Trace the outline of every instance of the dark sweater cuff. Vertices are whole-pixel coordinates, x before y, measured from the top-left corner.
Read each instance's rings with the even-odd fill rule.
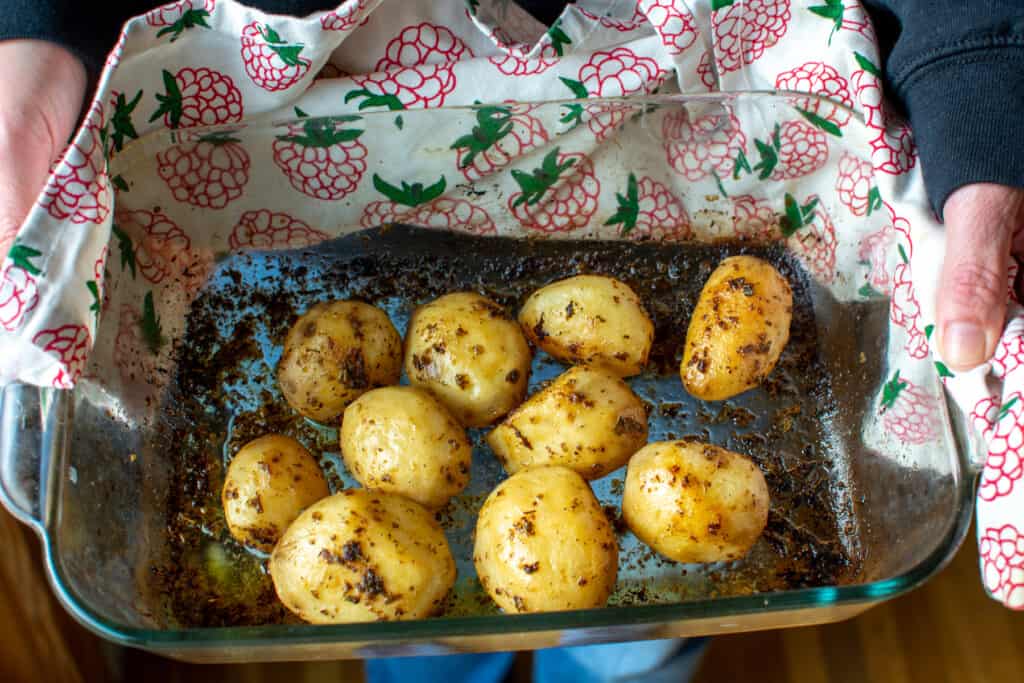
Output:
[[[941,218],[944,203],[950,194],[963,185],[985,182],[1024,188],[1024,137],[1021,132],[1024,121],[1024,46],[1005,45],[989,45],[975,51],[963,52],[933,61],[916,69],[896,88],[905,103],[917,146],[926,189],[933,208]]]

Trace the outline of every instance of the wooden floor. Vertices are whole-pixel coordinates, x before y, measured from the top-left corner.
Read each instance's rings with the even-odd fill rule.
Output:
[[[729,636],[714,640],[694,683],[950,683],[1016,683],[1024,680],[1024,613],[1008,612],[984,596],[977,579],[976,552],[969,541],[954,561],[937,579],[915,592],[870,611],[855,620],[829,626]],[[232,666],[195,666],[168,661],[143,653],[106,646],[72,622],[55,603],[39,570],[39,545],[28,531],[0,510],[0,640],[0,681],[144,681],[158,683],[271,683],[342,683],[363,680],[358,662]],[[525,682],[529,678],[521,673],[513,678]]]

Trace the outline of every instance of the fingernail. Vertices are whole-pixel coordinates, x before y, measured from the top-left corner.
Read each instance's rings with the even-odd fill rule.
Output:
[[[942,341],[944,360],[953,365],[963,367],[971,367],[979,365],[986,360],[986,336],[984,330],[978,325],[968,322],[950,322],[945,325]]]

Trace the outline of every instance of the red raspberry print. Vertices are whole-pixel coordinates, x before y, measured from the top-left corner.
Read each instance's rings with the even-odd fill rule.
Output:
[[[492,235],[497,233],[497,229],[493,221],[485,210],[461,199],[441,197],[416,208],[401,217],[401,223],[466,232],[478,235]]]
[[[920,309],[913,286],[909,264],[905,262],[897,265],[893,274],[893,288],[890,312],[890,319],[892,323],[905,329],[909,338],[906,345],[906,349],[912,358],[922,359],[928,356],[929,347],[926,333],[920,327]]]
[[[691,121],[687,111],[681,108],[664,116],[662,127],[662,139],[669,165],[679,174],[692,181],[700,180],[713,171],[720,178],[728,176],[732,171],[735,157],[746,145],[746,139],[735,116],[730,112],[726,121],[720,114],[709,114]]]
[[[592,162],[581,153],[561,154],[557,146],[544,157],[541,166],[528,173],[517,169],[511,172],[520,189],[509,198],[507,206],[525,228],[546,233],[566,232],[587,226],[597,209],[600,184],[594,173]]]
[[[10,332],[16,331],[20,326],[25,318],[38,304],[38,296],[36,279],[30,272],[14,264],[10,264],[4,271],[0,283],[0,327]]]
[[[817,279],[826,284],[830,284],[835,280],[835,271],[837,240],[834,226],[830,217],[821,204],[816,195],[810,195],[802,207],[796,208],[802,215],[801,222],[793,228],[788,228],[790,247]]]
[[[101,106],[96,102],[87,117],[81,139],[72,142],[67,149],[63,158],[58,164],[44,191],[41,203],[51,216],[59,220],[69,220],[74,224],[91,223],[102,223],[109,216],[111,201],[111,192],[102,139],[103,124]]]
[[[59,359],[59,367],[51,383],[54,388],[65,389],[71,389],[80,376],[85,363],[90,341],[90,334],[87,328],[82,325],[67,324],[56,328],[40,331],[33,339],[33,343],[42,348],[44,352],[51,354]]]
[[[228,243],[231,250],[248,249],[291,249],[309,247],[327,239],[327,234],[312,228],[306,223],[283,212],[272,212],[266,209],[244,212],[229,237]]]
[[[888,256],[896,246],[898,240],[895,229],[890,225],[886,225],[878,231],[866,235],[861,241],[858,252],[859,259],[862,264],[869,265],[870,269],[868,276],[867,289],[862,289],[861,294],[866,297],[876,294],[889,296],[892,292],[893,280],[888,268]]]
[[[387,44],[385,55],[376,65],[376,71],[385,71],[396,67],[435,64],[446,65],[473,56],[472,51],[446,27],[425,22],[418,25],[406,27],[393,39]]]
[[[191,240],[173,221],[163,214],[142,210],[127,211],[123,210],[116,213],[115,220],[121,230],[132,237],[135,247],[134,256],[137,270],[145,279],[154,284],[158,284],[181,274],[194,259],[191,249]]]
[[[496,226],[486,211],[464,200],[441,196],[446,188],[446,181],[443,177],[426,188],[420,183],[401,183],[401,188],[391,185],[375,174],[373,179],[374,187],[388,200],[372,202],[366,206],[360,220],[360,226],[369,228],[391,223],[401,223],[459,231],[481,235],[496,234]]]
[[[658,33],[669,54],[681,54],[696,41],[697,35],[694,17],[684,3],[680,0],[640,0],[638,5]]]
[[[1004,378],[1020,369],[1024,364],[1024,337],[1019,334],[1007,334],[1000,342],[991,361],[993,374],[998,378]]]
[[[875,33],[869,17],[863,6],[858,2],[844,5],[841,21],[841,29],[862,35],[865,38],[871,43],[875,43]]]
[[[983,500],[990,501],[1009,494],[1024,474],[1024,424],[1024,401],[1020,393],[1014,393],[997,409],[993,409],[994,398],[984,399],[977,405],[972,413],[972,420],[976,427],[981,427],[983,435],[988,443],[988,455],[979,486],[978,495]]]
[[[733,234],[737,237],[762,242],[777,239],[780,235],[780,222],[779,217],[768,201],[748,195],[732,197],[733,207]]]
[[[402,67],[362,76],[354,76],[353,81],[361,88],[347,93],[344,101],[349,102],[356,99],[363,99],[359,104],[360,111],[370,107],[383,106],[393,110],[401,110],[407,108],[433,108],[443,105],[448,95],[456,88],[456,78],[454,72],[449,66],[437,65],[425,65],[413,67]]]
[[[229,123],[241,120],[244,111],[241,93],[229,76],[205,67],[194,69],[186,67],[181,69],[173,76],[169,71],[163,70],[163,80],[166,93],[156,95],[159,106],[150,117],[150,123],[162,116],[166,127],[173,128]]]
[[[902,443],[914,445],[921,445],[934,439],[937,433],[937,424],[934,410],[939,398],[914,384],[908,380],[900,378],[898,370],[884,386],[880,410],[884,427]]]
[[[1007,524],[997,528],[987,528],[979,539],[979,550],[985,586],[990,593],[1007,607],[1018,610],[1024,609],[1024,537],[1014,525]]]
[[[592,21],[596,21],[600,25],[605,28],[611,29],[620,32],[629,32],[635,30],[648,20],[639,7],[635,8],[632,16],[628,19],[617,18],[608,16],[601,16],[590,12],[581,7],[575,6],[578,12]]]
[[[892,175],[899,175],[912,169],[916,163],[916,148],[908,126],[904,123],[893,121],[890,127],[890,119],[894,119],[889,113],[882,95],[879,72],[873,64],[861,55],[857,55],[859,63],[866,68],[852,73],[851,80],[854,94],[861,105],[867,127],[875,131],[875,136],[870,143],[872,148],[872,163],[877,170]]]
[[[322,16],[320,21],[323,30],[336,31],[347,31],[352,29],[361,22],[365,23],[368,18],[363,18],[363,13],[373,0],[350,0],[342,6],[341,11],[331,11]]]
[[[501,56],[494,56],[487,58],[503,74],[509,76],[516,76],[535,75],[543,72],[558,62],[558,55],[553,45],[546,43],[541,47],[538,55],[528,59],[526,56],[532,48],[528,45],[521,43],[499,44],[499,48],[507,53]]]
[[[590,96],[607,97],[625,95],[640,92],[648,92],[663,80],[666,74],[653,58],[639,56],[627,47],[619,47],[609,51],[596,51],[578,71],[578,78]]]
[[[246,73],[258,87],[271,92],[285,90],[299,81],[309,70],[311,62],[300,54],[305,45],[297,43],[290,43],[269,25],[252,22],[243,29],[241,36],[241,54]]]
[[[527,114],[523,107],[492,106],[478,108],[476,112],[476,125],[470,133],[457,139],[451,147],[457,150],[457,166],[468,181],[477,181],[498,171],[529,151],[542,145],[548,141],[548,133],[538,119]]]
[[[811,174],[824,167],[828,157],[828,143],[824,133],[816,127],[799,120],[793,120],[776,126],[772,138],[765,142],[754,140],[761,159],[753,168],[762,180],[770,178],[777,181],[796,178]]]
[[[662,83],[667,74],[653,58],[637,56],[631,49],[619,47],[609,51],[596,51],[578,71],[578,81],[562,80],[576,96],[613,97],[637,93],[650,93]],[[606,140],[623,122],[629,112],[634,111],[635,107],[628,105],[599,105],[591,116],[588,125],[598,141]]]
[[[909,221],[902,217],[896,215],[892,206],[888,203],[883,201],[882,204],[886,208],[892,227],[901,234],[908,246],[907,253],[912,256],[913,250],[913,245],[910,234],[910,226]]]
[[[979,400],[972,410],[970,417],[971,422],[977,431],[987,439],[994,428],[1001,407],[1001,403],[998,397],[993,395]]]
[[[34,261],[42,256],[41,251],[16,243],[10,250],[7,258],[10,263],[3,273],[0,283],[0,327],[13,332],[20,326],[26,315],[34,309],[38,302],[37,284],[36,279],[42,272]]]
[[[709,92],[714,91],[717,86],[717,79],[711,59],[711,53],[706,51],[702,53],[696,69],[697,77]]]
[[[181,0],[177,2],[169,3],[147,12],[145,16],[148,24],[154,27],[163,27],[157,33],[157,37],[162,37],[170,33],[172,42],[178,38],[185,30],[196,27],[210,28],[207,20],[214,8],[215,0]]]
[[[691,236],[690,219],[679,199],[663,184],[645,176],[638,181],[634,173],[629,173],[626,194],[617,194],[618,210],[604,225],[620,225],[620,236],[638,239],[681,240]]]
[[[851,109],[853,102],[846,79],[832,66],[822,62],[811,61],[779,74],[776,79],[775,89],[814,94],[827,99],[810,98],[800,98],[794,103],[797,108],[812,113],[841,127],[847,123],[852,115]]]
[[[192,139],[187,139],[157,154],[158,174],[165,182],[177,201],[205,208],[219,209],[241,196],[249,179],[250,157],[238,139],[227,133],[215,133]]]
[[[353,192],[357,187],[367,167],[366,163],[367,149],[358,139],[362,133],[361,129],[345,128],[344,124],[359,120],[358,116],[311,118],[289,126],[288,134],[279,136],[272,145],[274,162],[285,174],[294,189],[308,196],[325,201],[339,200]]]
[[[881,199],[878,188],[874,183],[873,170],[871,163],[844,151],[838,163],[838,173],[835,187],[839,201],[847,207],[853,215],[858,216],[868,215],[873,211],[881,208]]]
[[[761,57],[766,49],[774,46],[785,33],[791,17],[789,0],[719,0],[714,4],[718,8],[712,12],[712,28],[716,60],[720,73],[726,73],[740,69],[744,65],[749,65]]]

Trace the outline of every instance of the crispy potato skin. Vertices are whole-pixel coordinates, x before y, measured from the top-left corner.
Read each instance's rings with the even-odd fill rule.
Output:
[[[684,388],[695,397],[709,402],[728,399],[756,386],[773,370],[788,340],[792,313],[792,292],[788,282],[771,264],[753,256],[735,256],[723,260],[706,282],[695,308],[688,328],[680,371]]]
[[[359,483],[368,488],[399,494],[430,508],[441,508],[469,483],[472,448],[464,429],[445,407],[426,391],[413,387],[386,387],[369,391],[348,406],[344,414],[340,436],[341,449],[346,466]]]
[[[468,427],[480,427],[493,424],[525,399],[532,353],[518,325],[508,318],[501,306],[476,293],[461,292],[445,295],[416,309],[411,318],[405,341],[405,370],[411,384],[428,391],[441,401],[462,424]]]
[[[519,322],[531,343],[559,360],[569,363],[600,364],[621,377],[639,374],[647,362],[654,334],[653,324],[644,309],[641,300],[629,286],[611,277],[592,275],[580,275],[549,284],[530,295],[520,311]]]
[[[285,606],[305,621],[318,624],[360,622],[425,618],[440,613],[456,577],[456,567],[444,535],[433,514],[421,505],[394,494],[362,489],[349,489],[322,500],[308,509],[289,527],[272,554],[269,567],[277,595]]]
[[[759,468],[745,456],[711,445],[685,441],[651,443],[634,455],[629,464],[623,498],[623,516],[630,528],[642,541],[667,558],[680,562],[701,563],[734,560],[743,557],[760,536],[766,524],[770,501],[766,482]]]
[[[278,383],[286,400],[300,414],[322,423],[337,424],[346,406],[370,388],[397,384],[401,371],[401,338],[385,312],[371,305],[355,301],[332,301],[315,305],[297,320],[286,337],[283,354],[277,369]]]
[[[230,532],[239,542],[269,553],[280,537],[303,510],[329,494],[329,489],[322,471],[313,456],[297,441],[284,435],[272,434],[255,439],[241,448],[229,464],[221,497],[225,518]]]
[[[477,521],[474,560],[481,583],[495,602],[506,612],[536,612],[599,607],[605,604],[615,585],[617,574],[618,546],[613,530],[585,480],[572,470],[560,467],[541,467],[516,473],[499,485],[486,499]]]
[[[560,465],[572,469],[588,480],[600,478],[624,465],[632,455],[646,443],[648,428],[644,404],[620,378],[601,367],[578,366],[570,369],[541,391],[531,397],[488,434],[486,440],[507,471],[514,473],[526,468],[547,465]]]

